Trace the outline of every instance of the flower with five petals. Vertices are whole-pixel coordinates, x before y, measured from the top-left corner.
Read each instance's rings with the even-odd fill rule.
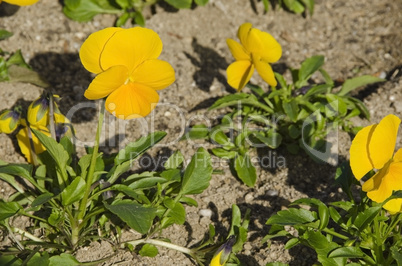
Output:
[[[79,53],[82,63],[87,70],[97,75],[86,90],[84,96],[91,100],[106,98],[105,109],[117,117],[124,119],[128,119],[147,116],[154,108],[159,100],[157,91],[163,89],[172,84],[175,80],[175,73],[170,64],[164,61],[157,59],[161,53],[162,49],[162,42],[157,33],[149,29],[138,27],[126,29],[115,27],[109,27],[94,33],[89,36],[82,46]]]
[[[353,141],[350,150],[350,163],[352,171],[356,179],[359,180],[371,170],[376,170],[375,174],[362,185],[362,190],[366,192],[368,197],[375,202],[381,203],[391,196],[393,190],[402,190],[402,148],[398,150],[394,155],[394,152],[398,130],[401,120],[394,115],[390,114],[382,119],[380,123],[368,126],[359,131]],[[385,203],[383,207],[391,213],[402,212],[402,199],[393,199]]]
[[[279,43],[268,33],[260,31],[259,29],[253,28],[251,23],[244,23],[239,27],[237,35],[241,42],[239,43],[232,39],[227,39],[227,44],[232,54],[236,61],[227,67],[227,74],[228,84],[240,92],[250,80],[255,68],[261,77],[261,78],[274,88],[277,84],[273,71],[269,63],[273,63],[279,60],[282,54],[282,49]]]

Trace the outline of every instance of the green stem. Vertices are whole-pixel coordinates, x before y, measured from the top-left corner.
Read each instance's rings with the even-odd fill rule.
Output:
[[[51,136],[53,139],[57,141],[56,136],[55,127],[54,110],[54,100],[53,95],[52,93],[48,93],[49,99],[49,125]]]
[[[392,221],[386,232],[384,236],[384,238],[382,242],[383,245],[385,241],[386,241],[390,234],[399,223],[402,219],[402,214],[400,213],[398,213],[398,214],[394,216]]]
[[[105,108],[105,101],[103,98],[100,103],[100,108],[99,115],[98,124],[94,146],[90,164],[86,179],[86,187],[83,198],[80,202],[79,208],[76,218],[77,216],[78,225],[72,230],[73,232],[72,238],[73,244],[76,244],[78,240],[80,224],[83,222],[83,218],[85,215],[88,202],[88,198],[91,191],[91,186],[93,182],[96,163],[97,158],[98,154],[100,139],[101,132],[103,124]]]
[[[376,262],[380,264],[382,264],[383,260],[383,254],[381,246],[382,246],[383,239],[382,239],[380,230],[379,225],[378,216],[376,216],[374,220],[374,224],[375,236],[376,237],[375,242],[375,250],[374,250],[376,258]]]
[[[327,228],[325,228],[321,230],[324,231],[326,233],[330,234],[343,240],[347,240],[350,238],[346,236],[336,232],[332,231]]]
[[[26,237],[34,241],[39,242],[45,242],[42,239],[38,238],[31,234],[21,229],[14,227],[10,227],[10,229],[12,232],[17,233]]]
[[[45,223],[47,223],[49,222],[45,219],[38,217],[34,215],[32,215],[24,211],[20,213],[23,215],[34,219],[41,221]]]
[[[138,239],[140,240],[136,240],[128,242],[126,243],[136,246],[140,244],[150,244],[168,248],[174,250],[190,255],[192,257],[194,257],[194,253],[192,250],[178,245],[163,241],[154,239]]]

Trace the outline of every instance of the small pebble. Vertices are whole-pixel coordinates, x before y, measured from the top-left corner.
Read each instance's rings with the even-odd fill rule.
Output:
[[[390,102],[391,101],[395,101],[395,97],[396,96],[392,95],[390,96],[389,97]]]
[[[169,117],[171,116],[171,112],[167,111],[164,113],[164,116]]]
[[[254,195],[253,197],[252,193],[248,193],[245,197],[245,201],[248,203],[249,203],[254,200]]]
[[[211,218],[213,213],[212,210],[208,209],[202,209],[199,211],[199,215],[203,217]]]
[[[269,189],[266,193],[268,196],[273,197],[278,196],[278,194],[279,194],[277,190]]]

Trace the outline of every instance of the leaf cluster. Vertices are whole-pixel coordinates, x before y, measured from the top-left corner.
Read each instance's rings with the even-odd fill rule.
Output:
[[[309,13],[311,16],[314,12],[314,7],[315,3],[314,0],[279,0],[278,3],[279,6],[287,9],[288,10],[297,14],[301,14],[305,12],[306,12],[307,9]],[[269,0],[262,0],[266,12],[269,10]]]
[[[192,158],[188,166],[184,167],[184,158],[180,152],[174,153],[165,163],[165,170],[158,172],[129,173],[137,158],[165,137],[166,132],[154,132],[131,143],[117,153],[109,156],[98,155],[95,162],[92,161],[93,149],[87,149],[89,153],[78,159],[74,145],[69,138],[64,137],[58,142],[38,131],[32,130],[46,148],[45,152],[39,154],[40,164],[36,167],[31,165],[0,162],[0,179],[14,188],[16,192],[7,199],[0,200],[0,225],[16,243],[15,247],[1,252],[1,265],[12,259],[29,265],[39,260],[45,261],[41,265],[55,265],[62,262],[63,265],[76,265],[77,261],[71,253],[89,241],[110,237],[116,248],[119,248],[121,230],[126,227],[136,231],[148,239],[158,238],[161,231],[174,224],[182,225],[186,219],[184,205],[197,206],[197,202],[189,196],[205,191],[211,178],[212,168],[209,153],[203,149],[199,149]],[[33,219],[33,226],[25,229],[18,228],[13,225],[12,220],[20,216],[25,216]],[[92,182],[88,185],[87,175],[91,167],[94,167]],[[43,228],[42,234],[38,235],[37,228]],[[18,240],[17,235],[23,235],[22,240]],[[145,243],[142,239],[139,243]]]
[[[315,160],[320,160],[312,151],[324,152],[331,145],[327,140],[327,136],[340,128],[349,133],[353,134],[361,128],[353,126],[351,118],[359,116],[369,119],[369,113],[363,102],[349,94],[354,90],[365,85],[383,81],[383,79],[367,75],[346,80],[341,86],[336,86],[334,82],[323,68],[324,56],[314,56],[305,60],[299,69],[291,69],[292,82],[288,83],[282,74],[274,73],[280,86],[267,92],[259,86],[248,84],[251,93],[242,92],[225,96],[217,100],[208,110],[212,110],[230,107],[230,111],[222,117],[217,126],[210,128],[201,124],[193,126],[184,137],[188,139],[205,138],[218,146],[210,151],[215,155],[229,160],[238,177],[249,186],[253,186],[256,179],[255,169],[250,160],[250,151],[256,147],[275,149],[282,145],[286,147],[289,152],[296,154],[303,150]],[[310,78],[318,73],[322,75],[324,82],[316,83]]]
[[[398,191],[382,204],[372,203],[363,192],[361,202],[356,202],[353,197],[346,201],[333,202],[327,205],[318,199],[312,198],[299,199],[292,203],[289,209],[280,211],[269,218],[266,224],[270,225],[270,230],[264,241],[280,237],[289,238],[284,247],[288,249],[300,244],[310,247],[316,252],[318,261],[323,265],[394,265],[401,262],[402,254],[402,238],[400,233],[402,214],[398,214],[389,216],[381,207],[389,200],[402,197],[402,191]],[[350,169],[349,165],[344,165],[337,170],[336,179],[348,196],[352,195],[350,187],[355,181]]]
[[[114,14],[118,16],[115,25],[120,26],[124,25],[129,20],[138,25],[143,26],[145,25],[145,20],[143,13],[144,8],[155,4],[163,0],[65,0],[63,10],[64,14],[71,19],[82,22],[88,21],[98,14]],[[191,8],[193,4],[202,6],[209,2],[207,0],[164,0],[162,1],[176,9],[186,9]]]

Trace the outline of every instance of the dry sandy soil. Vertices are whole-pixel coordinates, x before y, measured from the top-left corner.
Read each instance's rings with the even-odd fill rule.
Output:
[[[371,122],[379,122],[381,118],[390,113],[402,117],[402,0],[331,1],[317,0],[314,15],[306,18],[277,8],[264,14],[262,1],[253,0],[212,0],[204,7],[178,11],[156,6],[153,14],[147,18],[146,26],[158,32],[164,44],[161,58],[171,63],[176,71],[176,83],[160,92],[161,102],[154,112],[144,120],[132,120],[120,126],[125,130],[117,138],[115,128],[119,122],[109,117],[104,153],[117,150],[116,143],[123,145],[152,130],[163,130],[169,133],[163,146],[156,147],[148,154],[149,158],[161,158],[178,149],[189,159],[197,147],[207,144],[201,141],[193,142],[177,142],[188,123],[212,121],[216,113],[207,112],[207,108],[219,97],[233,92],[225,82],[225,69],[233,60],[225,43],[226,38],[236,38],[237,27],[245,22],[252,22],[253,26],[270,33],[280,42],[283,48],[283,56],[273,68],[280,73],[288,67],[299,67],[301,62],[307,57],[320,54],[326,57],[325,69],[336,80],[341,82],[348,78],[366,74],[386,77],[386,82],[360,89],[356,94],[368,107],[372,116]],[[225,170],[223,175],[214,175],[207,190],[196,198],[200,207],[187,207],[187,222],[185,226],[173,226],[163,233],[175,243],[190,247],[202,239],[210,223],[216,227],[218,235],[225,236],[229,227],[232,204],[237,204],[243,212],[248,208],[252,209],[248,241],[238,256],[244,265],[264,265],[268,262],[278,261],[296,265],[312,265],[315,261],[314,253],[302,247],[284,251],[284,241],[274,241],[271,245],[261,244],[261,239],[269,232],[265,222],[272,214],[285,207],[293,200],[304,197],[315,197],[328,202],[339,196],[339,191],[333,180],[336,167],[325,164],[318,165],[304,155],[290,155],[284,150],[262,151],[263,156],[270,156],[271,164],[258,169],[258,180],[254,188],[248,188],[232,176],[226,165],[221,165],[215,157],[215,166]],[[53,91],[62,96],[61,109],[66,113],[74,106],[88,102],[82,95],[93,77],[82,67],[78,55],[79,47],[90,33],[113,25],[115,17],[101,14],[89,23],[79,23],[65,18],[60,2],[53,0],[40,0],[37,4],[19,9],[8,15],[0,14],[0,28],[14,33],[13,37],[0,42],[0,49],[12,52],[20,49],[29,64],[51,83]],[[102,265],[194,265],[185,255],[162,249],[158,257],[150,259],[128,252],[122,252]],[[18,103],[26,104],[40,95],[41,88],[25,83],[0,83],[0,111]],[[96,125],[95,109],[85,108],[75,113],[73,121],[80,141],[92,141]],[[78,258],[83,261],[99,259],[111,253],[111,246],[105,242],[95,243],[78,251]],[[2,133],[0,137],[0,159],[10,162],[25,162],[19,151],[15,153],[15,141]],[[346,161],[351,140],[347,134],[339,133],[339,161]],[[6,197],[11,189],[2,183],[0,197]],[[203,217],[198,213],[202,209],[211,209],[212,217]],[[367,120],[355,120],[360,125],[369,125]],[[285,168],[276,162],[285,160]],[[260,78],[254,77],[252,81],[258,83]]]

